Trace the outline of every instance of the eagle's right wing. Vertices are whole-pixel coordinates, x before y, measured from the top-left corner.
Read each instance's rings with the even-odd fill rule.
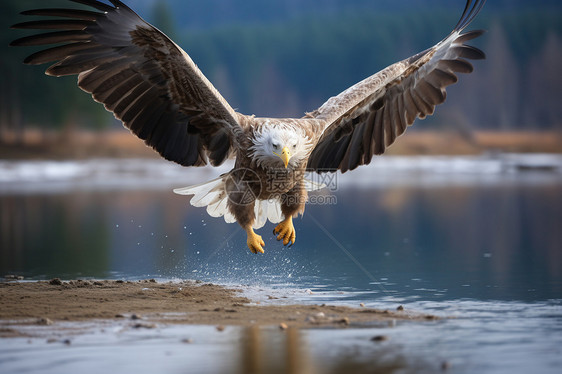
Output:
[[[136,135],[157,151],[165,158],[185,166],[203,166],[209,161],[214,165],[221,164],[238,146],[237,139],[243,130],[240,123],[241,116],[236,113],[196,66],[188,55],[164,34],[143,20],[120,0],[110,0],[112,6],[96,0],[69,0],[92,7],[92,11],[72,9],[42,9],[26,11],[24,15],[58,17],[63,19],[33,21],[17,24],[12,28],[48,30],[52,32],[25,37],[11,43],[16,46],[29,46],[61,44],[38,52],[28,57],[24,63],[31,64],[56,63],[47,69],[47,74],[55,76],[78,75],[78,86],[90,94]]]

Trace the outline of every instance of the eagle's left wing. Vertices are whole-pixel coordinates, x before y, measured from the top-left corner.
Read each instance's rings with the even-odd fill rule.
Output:
[[[486,0],[468,0],[464,11],[457,25],[449,36],[433,47],[410,58],[394,64],[330,99],[320,108],[306,116],[325,121],[326,127],[317,145],[311,153],[308,163],[308,170],[320,172],[347,171],[369,163],[375,154],[381,154],[417,119],[433,114],[435,106],[444,102],[446,97],[446,86],[456,83],[458,78],[455,73],[471,73],[474,67],[465,59],[485,59],[485,53],[464,43],[481,35],[483,31],[479,30],[462,33],[478,13]]]

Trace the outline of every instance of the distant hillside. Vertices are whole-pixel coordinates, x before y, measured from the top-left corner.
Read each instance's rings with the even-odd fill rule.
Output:
[[[182,46],[235,108],[244,113],[273,116],[301,116],[304,112],[313,110],[331,96],[390,64],[429,47],[446,35],[457,20],[464,6],[464,0],[157,0],[124,0],[146,19],[167,33]],[[473,43],[487,52],[488,60],[475,63],[475,73],[461,77],[459,84],[450,87],[447,104],[436,109],[438,115],[425,120],[421,128],[456,126],[461,132],[476,128],[501,129],[553,129],[562,127],[562,77],[559,72],[562,61],[562,0],[490,0],[472,27],[490,31]],[[3,129],[12,130],[32,125],[51,128],[120,126],[103,108],[77,89],[75,77],[56,79],[44,76],[44,66],[34,67],[24,66],[21,61],[36,48],[8,48],[9,41],[29,33],[7,29],[10,25],[24,20],[17,12],[31,8],[69,6],[70,2],[62,0],[1,0],[0,6],[0,53],[0,139]]]
[[[445,11],[451,11],[458,15],[466,1],[460,0],[325,0],[129,0],[125,2],[148,15],[156,2],[167,2],[170,8],[174,10],[174,19],[181,28],[204,27],[213,27],[220,25],[238,23],[263,23],[284,21],[297,17],[314,17],[330,15],[336,15],[342,12],[375,12],[381,14],[390,12],[394,13],[398,12],[403,14],[428,10]],[[562,2],[558,0],[489,0],[485,6],[485,13],[549,8],[558,12],[562,11]]]

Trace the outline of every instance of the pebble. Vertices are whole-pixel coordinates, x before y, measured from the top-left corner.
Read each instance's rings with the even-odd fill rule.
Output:
[[[185,339],[182,339],[181,342],[185,344],[191,344],[193,343],[193,339],[189,338]]]
[[[284,323],[281,323],[279,326],[280,329],[282,330],[286,330],[288,329],[288,325]]]
[[[39,325],[48,326],[53,325],[54,322],[48,318],[41,318],[37,320],[37,324]]]
[[[450,369],[451,368],[451,364],[447,361],[443,361],[441,364],[441,369],[442,371],[446,371]]]
[[[376,342],[382,342],[388,340],[388,337],[384,335],[378,335],[371,338],[371,341]]]
[[[62,285],[62,282],[60,278],[53,278],[55,279],[51,279],[49,282],[50,285],[58,285],[56,286]]]
[[[216,327],[216,330],[219,332],[223,332],[225,330],[225,326],[220,325]]]
[[[22,276],[10,274],[9,275],[5,275],[4,278],[8,280],[24,280],[24,277]]]
[[[142,316],[138,314],[132,314],[131,316],[131,320],[138,320],[142,319]]]
[[[400,305],[397,307],[397,311],[404,311],[405,310],[404,306]]]
[[[153,329],[157,327],[156,324],[148,323],[137,323],[133,325],[133,328],[138,329],[142,328],[149,329]]]
[[[365,304],[364,303],[360,303],[360,307],[365,307]]]
[[[345,318],[340,319],[338,322],[347,326],[350,324],[350,321],[348,317],[343,317]]]
[[[312,323],[316,323],[316,319],[312,316],[308,316],[305,318],[305,322]]]

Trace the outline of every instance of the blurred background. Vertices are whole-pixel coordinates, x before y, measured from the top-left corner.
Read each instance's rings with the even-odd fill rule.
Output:
[[[469,296],[504,297],[555,297],[562,289],[561,236],[557,228],[561,220],[562,152],[562,2],[554,1],[490,0],[470,28],[490,31],[473,43],[487,53],[488,60],[475,62],[475,71],[448,88],[448,99],[431,118],[416,123],[383,157],[375,158],[370,166],[337,177],[337,188],[327,192],[336,198],[330,205],[310,204],[303,219],[298,222],[298,250],[286,250],[267,233],[263,235],[273,256],[252,257],[246,249],[244,236],[237,225],[226,225],[222,219],[211,219],[204,209],[190,207],[186,198],[172,194],[171,189],[203,182],[229,170],[228,164],[221,168],[185,169],[161,159],[76,86],[76,77],[56,78],[44,76],[45,66],[24,66],[21,61],[35,49],[7,47],[10,41],[28,33],[8,29],[10,25],[29,19],[17,13],[35,7],[82,7],[64,0],[2,0],[0,7],[0,72],[0,271],[34,277],[191,277],[224,282],[292,282],[309,287],[320,284],[379,292],[378,278],[387,279],[386,288],[415,297],[424,289],[440,290],[435,297]],[[300,116],[319,107],[325,100],[390,64],[428,48],[446,36],[457,21],[466,1],[360,0],[128,0],[128,4],[150,22],[163,30],[183,47],[234,108],[243,113],[265,116]],[[346,248],[369,270],[367,275],[340,248]],[[535,294],[527,295],[528,276],[538,281]],[[339,217],[355,217],[343,222]]]
[[[319,107],[324,101],[390,64],[430,47],[445,36],[456,23],[465,1],[369,0],[189,0],[129,0],[128,4],[147,20],[165,32],[189,53],[202,70],[234,108],[243,113],[261,116],[300,116]],[[488,60],[475,62],[475,72],[448,89],[448,103],[437,108],[436,115],[414,126],[415,131],[448,132],[458,135],[458,144],[439,144],[439,137],[410,137],[390,151],[396,153],[477,153],[490,148],[529,151],[561,151],[562,88],[562,3],[555,0],[490,0],[471,27],[485,29],[490,32],[473,43],[487,53]],[[46,6],[47,2],[39,0],[3,0],[0,6],[0,27],[4,30],[0,36],[0,131],[1,157],[28,157],[32,154],[54,157],[86,157],[100,154],[153,156],[137,141],[127,136],[107,138],[107,132],[122,130],[122,126],[98,104],[76,87],[76,76],[57,79],[43,76],[46,66],[25,66],[21,63],[24,57],[34,52],[33,48],[10,48],[9,41],[28,33],[7,29],[10,25],[28,19],[17,14],[22,10]],[[69,6],[65,0],[48,1],[48,7]],[[103,142],[94,136],[104,134]],[[65,143],[62,150],[57,141]]]

